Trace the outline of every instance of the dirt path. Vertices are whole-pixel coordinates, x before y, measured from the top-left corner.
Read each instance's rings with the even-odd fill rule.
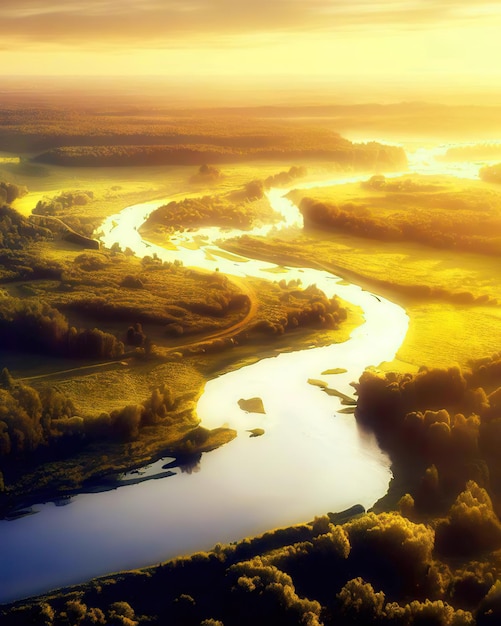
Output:
[[[228,280],[238,287],[244,294],[248,296],[250,304],[249,309],[244,318],[229,327],[206,335],[198,336],[191,341],[171,347],[161,347],[163,355],[182,351],[198,344],[205,343],[218,339],[234,336],[251,325],[258,309],[258,301],[254,290],[246,283],[245,279],[234,276],[228,276]],[[17,379],[24,382],[55,378],[69,374],[84,375],[92,373],[106,367],[123,367],[128,365],[127,359],[133,358],[132,353],[123,355],[119,358],[112,360],[55,371],[28,377],[22,377]]]

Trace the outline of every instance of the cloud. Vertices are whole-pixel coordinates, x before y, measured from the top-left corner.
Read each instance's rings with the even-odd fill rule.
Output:
[[[228,0],[76,0],[72,2],[57,0],[2,0],[0,14],[3,36],[34,42],[73,43],[79,45],[83,42],[99,42],[104,45],[120,42],[145,46],[192,44],[196,39],[209,40],[216,44],[219,38],[245,35],[314,32],[330,32],[338,34],[356,29],[407,28],[417,29],[433,25],[484,18],[497,9],[495,4],[482,0],[473,6],[464,0],[377,1],[373,0],[276,0],[255,0],[248,2]],[[497,5],[498,16],[501,11]]]

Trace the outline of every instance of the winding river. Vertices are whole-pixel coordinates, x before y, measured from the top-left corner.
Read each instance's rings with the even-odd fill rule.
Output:
[[[288,269],[286,273],[272,274],[275,265],[250,259],[220,256],[215,241],[241,233],[208,229],[177,235],[177,250],[166,250],[142,241],[137,229],[149,213],[165,200],[128,207],[102,224],[102,241],[109,246],[116,241],[133,249],[138,255],[157,253],[164,260],[181,259],[185,264],[242,276],[250,275],[273,280],[299,278],[304,286],[313,282],[329,296],[336,295],[363,308],[365,323],[356,329],[347,342],[267,358],[208,382],[196,408],[204,426],[211,428],[226,424],[238,430],[238,437],[228,445],[203,456],[199,467],[189,472],[176,467],[174,476],[119,488],[111,492],[77,495],[64,507],[50,502],[33,507],[36,514],[0,523],[0,602],[6,602],[71,584],[114,571],[153,564],[178,555],[211,548],[217,542],[226,543],[276,527],[313,519],[317,515],[346,508],[358,502],[368,508],[385,493],[391,476],[389,461],[370,433],[360,431],[352,415],[345,415],[338,401],[306,381],[318,378],[348,395],[352,395],[351,381],[357,380],[365,368],[393,358],[405,336],[409,319],[403,309],[354,285],[350,285],[329,273],[310,269]],[[269,193],[270,203],[284,218],[281,229],[301,226],[299,210],[283,196],[288,190],[272,189]],[[257,396],[262,398],[266,414],[246,413],[239,408],[238,399]],[[254,234],[278,233],[276,225],[253,230]],[[250,438],[247,429],[264,428],[265,436]],[[348,181],[335,179],[295,187],[327,185]],[[322,374],[333,367],[347,370],[342,374]],[[154,474],[165,461],[144,470]],[[195,240],[202,244],[196,249],[189,245]],[[417,159],[412,169],[421,172]]]

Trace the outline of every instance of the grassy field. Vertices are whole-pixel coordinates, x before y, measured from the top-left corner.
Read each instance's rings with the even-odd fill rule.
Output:
[[[194,166],[103,167],[66,167],[51,165],[35,165],[22,160],[19,162],[6,164],[0,161],[0,180],[5,180],[28,187],[29,194],[15,201],[14,208],[24,215],[28,216],[39,201],[52,198],[63,192],[81,190],[91,190],[94,195],[94,200],[85,206],[85,215],[99,221],[130,205],[155,199],[165,199],[172,195],[203,195],[207,193],[228,193],[240,188],[250,181],[276,175],[285,168],[277,162],[229,163],[220,165],[221,176],[216,179],[205,180],[197,176],[199,168]],[[335,167],[329,168],[328,164],[311,164],[312,172],[335,171]],[[61,213],[60,218],[70,214],[82,218],[82,207],[76,207]]]
[[[399,303],[406,308],[411,320],[408,334],[398,353],[396,361],[385,366],[389,369],[415,369],[423,365],[448,366],[452,363],[464,365],[471,359],[478,358],[496,351],[501,317],[501,308],[497,302],[501,277],[501,265],[497,258],[484,254],[463,252],[406,241],[382,241],[374,238],[360,237],[340,231],[311,228],[285,241],[277,238],[258,239],[245,236],[236,241],[225,244],[227,249],[236,253],[250,254],[279,263],[308,264],[315,268],[320,263],[348,280],[356,282]],[[363,202],[374,194],[362,189],[357,185],[347,185],[328,189],[308,190],[308,195],[316,200],[343,203],[350,201]],[[397,208],[393,206],[381,209],[387,221]],[[294,196],[297,201],[306,192],[295,192]],[[431,183],[437,185],[443,183],[435,178]]]

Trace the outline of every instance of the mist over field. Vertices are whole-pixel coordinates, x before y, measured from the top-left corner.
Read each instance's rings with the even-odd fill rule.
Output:
[[[453,141],[458,142],[487,141],[499,137],[501,96],[492,85],[487,89],[476,87],[466,90],[463,83],[453,87],[448,82],[428,88],[372,81],[369,76],[361,79],[277,75],[272,77],[212,76],[202,74],[187,77],[134,75],[129,77],[105,76],[7,76],[3,78],[2,101],[7,108],[23,107],[29,104],[35,107],[61,108],[67,111],[84,107],[89,111],[115,114],[146,115],[150,121],[171,116],[192,119],[209,116],[240,118],[248,116],[270,121],[294,121],[310,126],[327,127],[353,139],[377,138],[388,141],[423,140],[429,142]]]

